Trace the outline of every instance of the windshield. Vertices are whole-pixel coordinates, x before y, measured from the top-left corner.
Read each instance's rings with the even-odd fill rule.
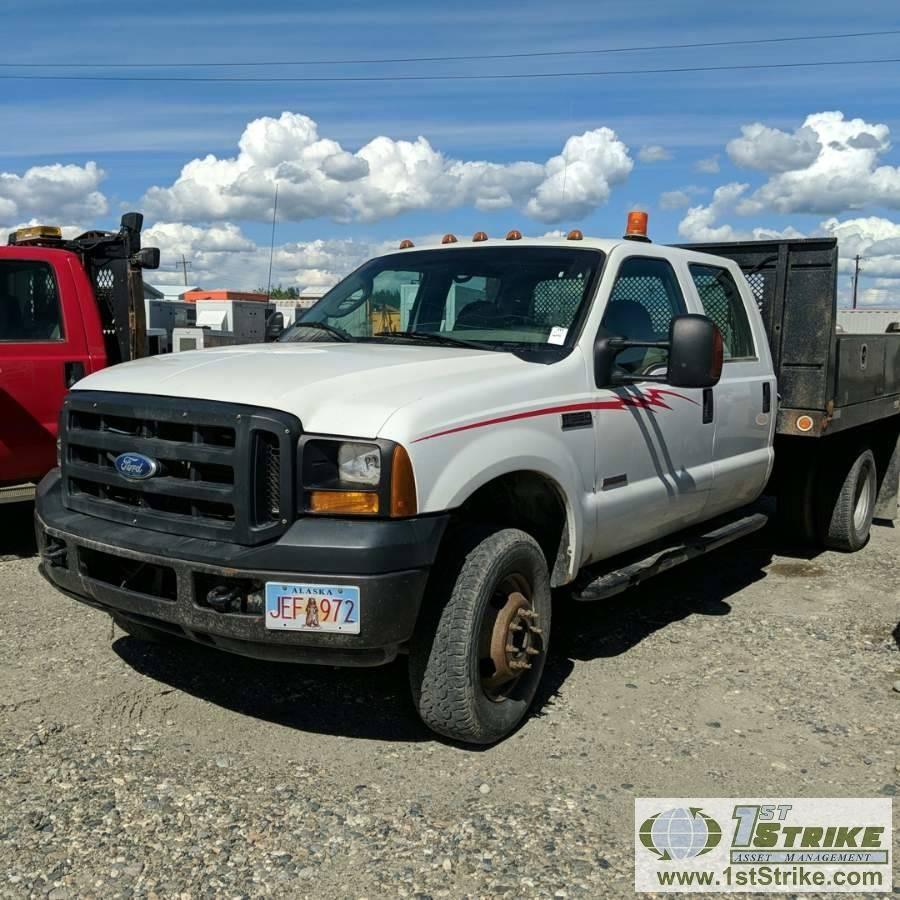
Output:
[[[542,347],[565,344],[569,331],[576,323],[595,275],[603,260],[603,254],[595,250],[520,246],[426,250],[389,255],[371,260],[327,293],[297,324],[286,331],[280,340],[419,340],[454,345],[501,349],[505,346]]]

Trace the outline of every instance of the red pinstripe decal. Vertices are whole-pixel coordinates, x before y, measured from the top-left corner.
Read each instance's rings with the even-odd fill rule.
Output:
[[[554,414],[570,412],[596,410],[624,410],[630,407],[652,410],[657,408],[672,409],[662,397],[670,396],[685,400],[697,406],[697,401],[671,390],[653,388],[649,388],[640,394],[620,396],[601,401],[590,401],[542,408],[480,421],[444,430],[423,436],[413,441],[414,443],[465,431],[513,421]]]

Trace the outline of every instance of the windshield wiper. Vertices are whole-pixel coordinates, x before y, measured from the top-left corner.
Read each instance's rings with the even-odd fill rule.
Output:
[[[293,327],[298,328],[317,328],[334,336],[341,341],[347,342],[353,340],[352,336],[348,333],[341,329],[324,322],[314,321],[301,321],[295,323]]]
[[[450,346],[456,346],[481,350],[492,350],[497,349],[494,344],[463,340],[433,332],[425,332],[403,331],[393,332],[384,331],[376,333],[375,337],[395,337],[405,339],[410,339]]]

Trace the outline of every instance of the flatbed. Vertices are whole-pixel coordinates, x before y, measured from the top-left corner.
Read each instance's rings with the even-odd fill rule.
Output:
[[[686,248],[732,259],[740,266],[751,287],[762,316],[779,385],[780,401],[777,428],[778,434],[820,437],[900,414],[900,333],[847,334],[837,331],[837,285],[838,257],[837,240],[833,238],[680,245]]]

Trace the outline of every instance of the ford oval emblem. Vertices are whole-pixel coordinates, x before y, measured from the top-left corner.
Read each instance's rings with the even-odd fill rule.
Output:
[[[114,467],[119,474],[131,480],[142,480],[150,478],[157,474],[161,468],[159,462],[140,453],[122,453],[114,459]]]

